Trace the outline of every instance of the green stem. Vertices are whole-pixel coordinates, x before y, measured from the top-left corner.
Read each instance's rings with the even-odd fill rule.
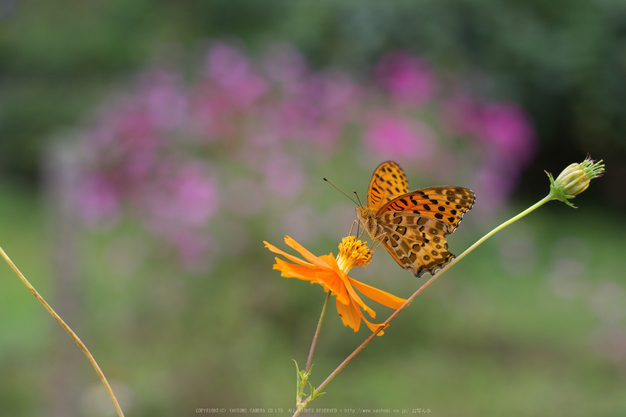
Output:
[[[305,372],[308,373],[310,369],[313,355],[316,344],[321,328],[324,319],[331,294],[329,290],[319,319],[310,350],[307,362],[305,369]]]
[[[490,237],[499,231],[510,225],[553,199],[552,192],[549,195],[517,215],[506,221],[492,230],[472,245],[450,263],[443,268],[431,278],[439,277],[443,272],[451,267],[471,252]]]
[[[434,275],[426,282],[395,311],[391,314],[389,318],[360,345],[316,388],[315,393],[320,392],[360,351],[375,338],[378,333],[388,326],[391,321],[403,310],[425,289],[436,279],[446,271],[494,234],[520,219],[549,201],[554,199],[552,192],[549,195],[517,215],[498,226],[492,230],[468,248],[451,262],[442,268],[439,272]]]
[[[90,362],[103,383],[112,400],[119,417],[125,417],[111,387],[108,382],[104,374],[87,348],[77,335],[73,331],[49,305],[30,283],[11,260],[2,248],[0,246],[0,254],[2,257],[22,282],[35,297],[63,328],[77,344],[87,357]]]
[[[317,341],[330,299],[331,293],[332,292],[328,291],[317,326],[310,350],[304,374],[308,381],[308,376],[311,367],[313,355]],[[292,417],[296,417],[300,415],[303,410],[309,402],[316,398],[316,390],[312,392],[307,399],[301,402],[300,397],[304,396],[303,391],[306,381],[299,381],[299,384],[296,397],[296,403],[297,407]],[[302,378],[302,376],[298,371],[298,378]]]

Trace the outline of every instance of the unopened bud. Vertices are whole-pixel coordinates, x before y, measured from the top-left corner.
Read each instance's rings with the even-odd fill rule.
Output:
[[[551,174],[547,173],[551,183],[551,193],[554,199],[558,199],[566,203],[572,207],[575,207],[568,200],[573,198],[588,188],[591,180],[600,177],[604,172],[604,165],[602,160],[596,162],[587,157],[582,163],[574,163],[565,168],[558,177],[554,180]]]

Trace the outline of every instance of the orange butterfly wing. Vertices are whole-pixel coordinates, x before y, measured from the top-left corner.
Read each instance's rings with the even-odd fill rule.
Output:
[[[379,208],[378,213],[383,213],[387,211],[402,212],[407,212],[435,219],[445,224],[446,228],[447,234],[452,233],[458,226],[461,221],[464,214],[471,209],[475,201],[475,195],[471,190],[462,187],[442,186],[421,189],[398,196],[388,202]]]
[[[386,161],[379,165],[374,172],[368,188],[367,197],[367,205],[370,210],[374,210],[389,202],[395,197],[409,192],[406,176],[401,168],[394,161]]]
[[[370,182],[367,197],[370,227],[368,231],[390,254],[399,265],[410,270],[418,277],[427,272],[433,274],[454,259],[454,255],[449,252],[445,236],[453,232],[458,226],[465,212],[471,209],[475,201],[475,195],[471,190],[460,187],[432,187],[409,192],[405,174],[397,164],[390,160],[381,164],[375,171]]]

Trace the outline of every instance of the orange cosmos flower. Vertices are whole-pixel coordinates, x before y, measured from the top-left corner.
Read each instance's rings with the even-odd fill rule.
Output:
[[[326,292],[330,291],[336,298],[337,311],[345,326],[350,326],[356,332],[360,329],[361,318],[371,330],[375,331],[382,325],[369,322],[362,313],[361,308],[369,313],[370,317],[375,318],[376,314],[372,309],[368,307],[356,293],[355,289],[371,299],[381,304],[394,309],[399,308],[406,300],[360,282],[346,275],[352,268],[358,266],[365,266],[370,262],[372,253],[364,243],[352,236],[344,237],[339,247],[339,254],[336,259],[332,254],[317,257],[287,235],[284,242],[300,253],[306,261],[285,252],[264,241],[267,248],[271,251],[281,255],[294,263],[291,263],[277,257],[274,269],[280,270],[283,277],[296,278],[314,283],[320,284]]]

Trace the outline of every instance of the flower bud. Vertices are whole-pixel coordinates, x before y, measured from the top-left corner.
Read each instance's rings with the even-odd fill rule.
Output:
[[[580,164],[574,163],[569,166],[559,175],[555,181],[556,185],[563,188],[563,190],[567,195],[575,196],[584,191],[589,185],[591,178],[580,168]]]
[[[574,163],[565,168],[558,177],[554,180],[551,174],[547,173],[551,183],[551,194],[554,199],[558,199],[566,203],[572,207],[575,207],[568,200],[581,193],[588,188],[591,180],[600,177],[604,172],[604,165],[602,160],[596,162],[587,157],[582,163]]]

